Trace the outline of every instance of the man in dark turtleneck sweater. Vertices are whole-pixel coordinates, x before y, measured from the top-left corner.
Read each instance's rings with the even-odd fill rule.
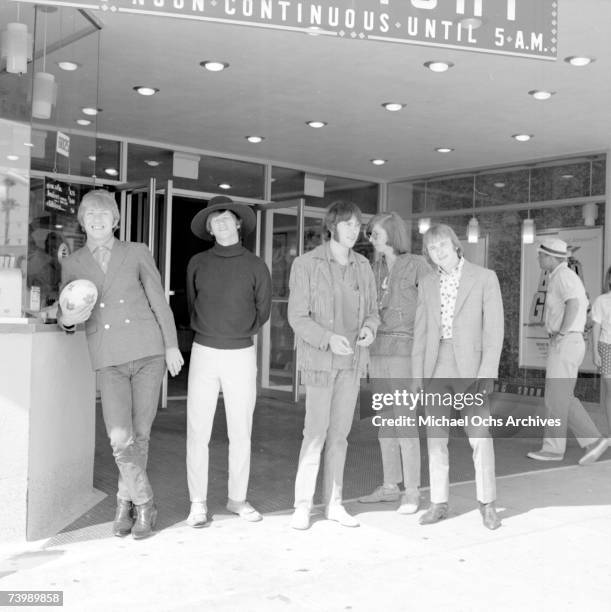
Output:
[[[250,439],[256,396],[256,356],[253,337],[270,316],[271,302],[271,278],[265,262],[241,245],[240,232],[243,236],[255,229],[256,219],[250,207],[236,203],[223,195],[210,200],[209,205],[195,216],[191,225],[194,234],[203,239],[215,238],[215,246],[191,258],[187,270],[187,296],[192,328],[195,333],[189,371],[187,409],[187,473],[191,507],[187,522],[192,527],[202,527],[207,520],[208,447],[219,391],[223,391],[229,440],[229,459],[228,510],[251,522],[261,520],[261,516],[246,500],[250,466]]]

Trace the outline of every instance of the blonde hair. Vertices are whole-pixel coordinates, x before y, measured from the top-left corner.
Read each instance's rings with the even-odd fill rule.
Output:
[[[109,210],[113,216],[113,227],[115,228],[119,225],[120,215],[119,210],[116,202],[112,194],[106,190],[99,189],[88,192],[81,200],[77,214],[77,218],[82,227],[84,224],[84,216],[88,209],[93,208]]]
[[[454,231],[449,225],[443,224],[433,224],[423,236],[423,254],[426,260],[431,266],[435,267],[435,265],[428,253],[428,245],[436,239],[449,238],[455,248],[459,258],[463,256],[463,250],[461,244]]]

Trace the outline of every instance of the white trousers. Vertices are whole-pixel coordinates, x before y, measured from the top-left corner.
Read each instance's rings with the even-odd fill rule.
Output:
[[[545,402],[547,417],[560,419],[561,427],[546,427],[541,450],[561,455],[565,454],[567,429],[573,432],[580,446],[584,447],[597,441],[601,435],[591,418],[581,403],[574,395],[574,391],[579,369],[585,354],[585,344],[582,334],[572,333],[562,337],[549,346],[546,368]]]
[[[254,346],[241,349],[215,349],[194,343],[192,347],[188,380],[187,415],[187,474],[190,502],[205,502],[207,498],[209,460],[209,444],[219,392],[222,388],[223,393],[229,442],[228,473],[228,498],[234,501],[242,501],[246,499],[250,468],[252,419],[256,400],[256,354]]]

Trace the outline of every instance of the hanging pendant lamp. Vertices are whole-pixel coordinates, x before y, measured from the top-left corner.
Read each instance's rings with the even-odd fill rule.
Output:
[[[14,22],[7,24],[6,29],[2,31],[1,36],[0,54],[1,58],[6,60],[6,72],[16,74],[25,74],[27,71],[28,51],[29,50],[27,25],[20,23]]]

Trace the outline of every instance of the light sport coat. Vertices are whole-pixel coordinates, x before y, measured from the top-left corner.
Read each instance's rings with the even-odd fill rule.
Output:
[[[460,378],[497,378],[498,370],[504,335],[504,320],[502,299],[498,279],[495,272],[469,262],[465,260],[461,275],[455,307],[452,331],[452,341]],[[414,331],[414,341],[412,353],[412,377],[418,380],[426,380],[432,377],[437,360],[441,335],[440,292],[438,273],[434,272],[425,277],[420,284]]]
[[[289,280],[290,292],[288,306],[288,321],[294,331],[297,351],[297,363],[303,385],[328,386],[332,369],[333,355],[328,346],[329,340],[333,334],[334,316],[334,297],[332,273],[329,261],[328,244],[324,244],[295,259],[292,265]],[[359,328],[366,326],[370,328],[375,337],[379,322],[375,281],[369,261],[362,255],[352,252],[355,259],[356,273],[359,290],[358,320]],[[361,374],[365,373],[369,360],[369,352],[367,348],[356,346],[354,356],[354,366]]]
[[[93,282],[98,290],[98,298],[85,327],[92,365],[94,370],[154,355],[165,355],[166,348],[177,347],[177,335],[173,314],[166,300],[159,273],[152,256],[146,245],[140,243],[124,242],[114,239],[106,274],[104,274],[86,245],[62,261],[62,288],[72,280],[87,279]]]

